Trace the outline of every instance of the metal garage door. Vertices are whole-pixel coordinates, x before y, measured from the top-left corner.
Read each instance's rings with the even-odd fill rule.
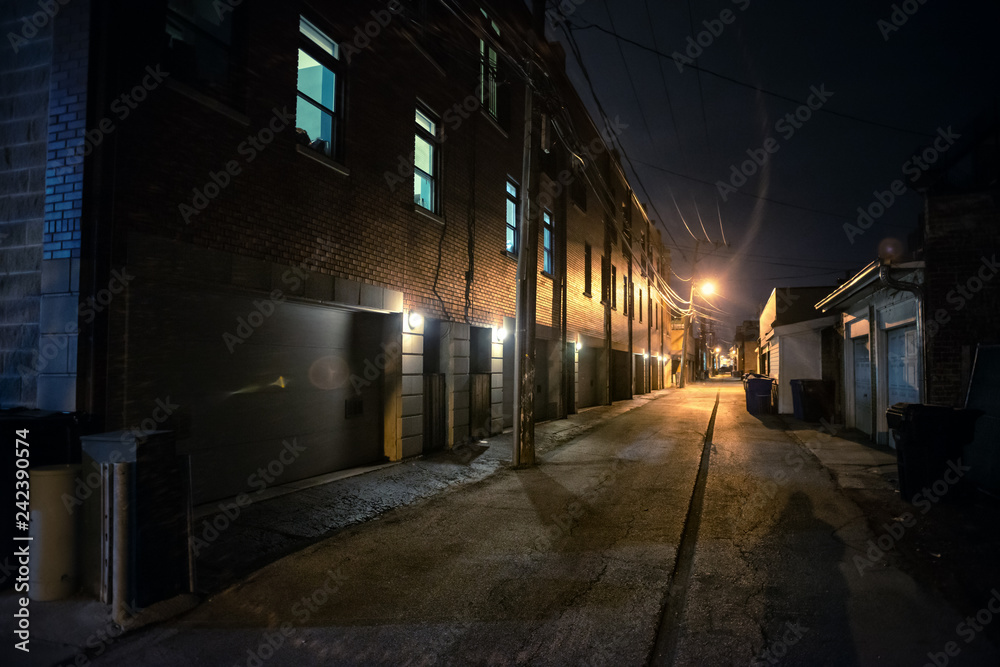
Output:
[[[136,286],[134,298],[158,307],[136,309],[129,329],[128,412],[141,415],[155,407],[158,397],[178,406],[175,413],[179,450],[192,456],[193,499],[196,504],[381,460],[383,456],[382,396],[384,359],[381,346],[386,316],[297,303],[269,301],[266,295],[196,291],[162,284]]]
[[[870,366],[869,337],[853,338],[854,398],[854,408],[855,427],[870,435],[872,431],[871,415],[872,401]]]

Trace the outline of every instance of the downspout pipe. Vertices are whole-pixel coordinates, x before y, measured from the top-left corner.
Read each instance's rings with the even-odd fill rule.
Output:
[[[920,398],[921,402],[927,402],[927,351],[925,343],[924,298],[924,288],[919,284],[900,281],[891,276],[891,265],[883,263],[879,269],[879,278],[882,285],[896,290],[909,292],[915,295],[916,301],[917,344],[920,351],[921,369],[921,377]]]

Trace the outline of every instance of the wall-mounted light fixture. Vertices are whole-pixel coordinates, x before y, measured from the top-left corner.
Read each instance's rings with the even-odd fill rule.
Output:
[[[423,317],[418,313],[414,311],[411,311],[406,314],[405,320],[406,326],[410,332],[419,329],[423,322]]]
[[[575,344],[575,350],[578,352],[582,349],[583,345],[581,340],[577,340]]]

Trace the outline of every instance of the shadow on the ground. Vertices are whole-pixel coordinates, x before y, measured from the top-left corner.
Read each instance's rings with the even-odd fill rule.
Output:
[[[846,578],[838,567],[847,547],[834,537],[836,527],[818,518],[810,496],[799,490],[789,495],[783,511],[770,531],[768,542],[779,545],[784,557],[768,559],[765,599],[766,610],[761,630],[764,637],[764,647],[757,657],[760,664],[834,664],[844,667],[853,667],[859,664],[850,642],[844,639],[852,637],[848,606],[850,594]],[[816,656],[828,656],[829,662],[816,663]]]

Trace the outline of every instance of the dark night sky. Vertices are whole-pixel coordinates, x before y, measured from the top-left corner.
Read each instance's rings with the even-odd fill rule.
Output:
[[[693,240],[681,223],[669,195],[672,190],[689,225],[700,235],[695,202],[713,241],[720,238],[717,204],[731,248],[719,250],[698,265],[698,277],[715,279],[723,297],[714,300],[726,313],[719,337],[728,341],[737,322],[753,316],[774,286],[831,284],[873,260],[884,237],[904,240],[916,224],[921,198],[909,188],[874,225],[851,243],[842,225],[857,219],[857,208],[874,202],[874,190],[887,190],[896,178],[910,183],[902,167],[917,150],[929,146],[938,128],[952,127],[961,134],[974,118],[996,111],[998,74],[997,35],[1000,24],[1000,2],[909,1],[906,6],[917,11],[885,39],[877,22],[890,19],[893,2],[865,0],[829,3],[746,0],[690,0],[690,4],[649,0],[568,0],[562,4],[574,10],[566,17],[605,111],[630,125],[620,138],[660,216],[650,207],[651,218],[660,218],[684,252],[673,250],[675,272],[689,278]],[[726,8],[734,18],[699,56],[697,65],[750,85],[740,85],[688,67],[680,73],[674,61],[609,35],[600,28],[668,54],[681,50]],[[746,149],[759,149],[770,136],[781,146],[740,189],[741,193],[722,200],[714,183],[730,177],[730,166],[748,159]],[[758,88],[804,102],[814,86],[834,93],[791,137],[777,121],[800,105],[754,89]],[[601,118],[570,49],[566,48],[569,73],[596,120]],[[549,26],[548,36],[566,42],[565,34]],[[674,289],[686,295],[687,285],[673,278]],[[863,119],[876,125],[824,112],[829,110]],[[640,202],[648,199],[633,178]]]

